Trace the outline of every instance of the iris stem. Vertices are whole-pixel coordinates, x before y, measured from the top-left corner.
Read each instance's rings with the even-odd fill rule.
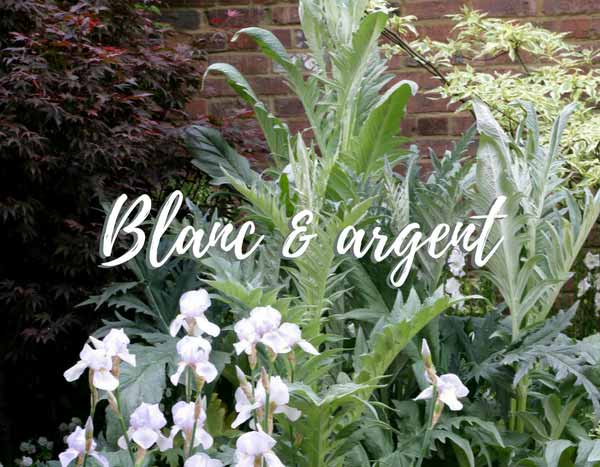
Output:
[[[421,467],[423,461],[428,450],[431,439],[431,434],[433,427],[433,422],[434,410],[437,398],[437,391],[434,386],[432,396],[428,404],[428,408],[427,415],[428,415],[427,428],[424,435],[420,453],[416,467]]]
[[[120,394],[118,386],[115,390],[115,396],[117,412],[117,415],[124,439],[127,445],[127,449],[133,466],[136,466],[135,458],[130,442],[129,438],[128,438],[126,425],[121,411]]]
[[[190,371],[191,371],[189,367],[187,368],[186,369],[185,382],[186,396],[186,400],[188,403],[191,402],[192,391],[191,382]]]

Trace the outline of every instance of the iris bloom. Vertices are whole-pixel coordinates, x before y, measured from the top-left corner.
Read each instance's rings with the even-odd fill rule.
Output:
[[[165,437],[160,430],[167,424],[166,420],[157,403],[153,404],[142,403],[130,416],[130,427],[127,432],[128,438],[133,441],[144,450],[149,450],[155,443],[162,452],[172,447],[172,439]],[[123,435],[118,441],[118,445],[123,449],[127,449],[127,443]]]
[[[62,467],[67,467],[74,459],[82,459],[86,454],[92,457],[98,461],[102,467],[109,467],[109,464],[106,458],[96,452],[96,442],[92,439],[86,440],[86,430],[85,430],[79,426],[67,437],[67,442],[68,448],[59,455],[59,460]]]
[[[189,336],[184,336],[177,344],[177,351],[180,357],[180,361],[176,373],[171,376],[170,379],[173,385],[177,386],[181,376],[187,367],[192,368],[198,377],[209,383],[215,379],[218,373],[216,367],[209,361],[209,357],[211,350],[211,345],[207,340],[201,337]]]
[[[135,355],[129,353],[128,346],[130,342],[129,338],[122,329],[111,329],[109,333],[101,340],[98,339],[92,336],[89,337],[96,349],[102,349],[105,351],[107,356],[112,358],[116,357],[134,367],[136,366],[136,360]]]
[[[210,322],[205,316],[205,312],[211,305],[211,301],[207,291],[203,289],[199,289],[194,291],[188,291],[181,296],[179,301],[180,313],[170,325],[170,333],[174,338],[182,327],[191,335],[198,335],[205,333],[213,337],[219,335],[220,329],[218,326]]]
[[[189,402],[180,401],[173,406],[172,411],[174,426],[171,433],[171,438],[181,431],[185,439],[190,441],[195,424],[195,435],[193,448],[200,444],[207,450],[213,445],[213,438],[208,432],[204,430],[204,426],[206,419],[206,413],[199,404],[193,402]]]
[[[276,443],[273,438],[261,431],[253,431],[244,434],[239,437],[236,444],[235,458],[236,460],[235,467],[254,467],[258,460],[260,466],[260,460],[263,459],[268,467],[285,467],[284,465],[272,450]]]
[[[437,380],[431,385],[422,391],[414,400],[424,400],[432,398],[434,386],[436,387],[438,400],[449,407],[453,411],[458,411],[462,409],[463,405],[459,400],[459,398],[464,398],[469,394],[469,390],[461,381],[457,375],[449,373],[437,377]],[[428,381],[431,382],[430,377],[426,374]]]
[[[296,421],[302,413],[298,410],[288,406],[289,400],[289,391],[287,386],[279,376],[272,376],[269,380],[268,388],[269,402],[269,411],[274,414],[284,413],[291,422]],[[264,409],[267,402],[267,392],[261,380],[259,380],[254,393],[254,402],[251,401],[246,393],[242,388],[238,388],[235,393],[236,403],[235,409],[238,413],[238,415],[232,424],[232,428],[235,428],[251,418],[253,410]]]
[[[318,354],[317,350],[309,343],[301,338],[300,328],[297,325],[290,323],[281,324],[281,315],[279,311],[270,306],[264,307],[256,307],[250,312],[250,316],[237,322],[234,327],[239,341],[233,345],[238,355],[244,352],[248,355],[255,355],[256,350],[256,346],[259,342],[265,345],[276,354],[283,354],[291,351],[292,346],[298,345],[307,352],[313,354]]]
[[[69,382],[77,380],[88,367],[92,374],[92,385],[98,389],[109,391],[113,391],[118,387],[119,381],[112,373],[113,365],[112,358],[108,356],[104,348],[94,349],[86,343],[79,355],[80,359],[75,365],[64,372],[65,379]]]
[[[196,454],[187,459],[184,464],[184,467],[223,467],[222,461],[213,459],[203,453],[199,453],[201,454]]]
[[[307,340],[302,339],[301,335],[301,331],[298,325],[291,323],[283,323],[279,328],[278,332],[284,340],[290,349],[296,345],[298,345],[301,349],[307,353],[314,355],[319,355],[318,350],[311,344]]]

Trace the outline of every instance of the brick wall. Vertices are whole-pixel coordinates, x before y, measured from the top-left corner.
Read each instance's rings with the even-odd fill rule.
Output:
[[[224,61],[235,65],[249,80],[255,90],[279,116],[287,120],[292,129],[304,128],[306,124],[300,104],[289,94],[285,84],[276,73],[270,60],[261,55],[251,41],[241,37],[235,44],[229,41],[237,29],[248,26],[260,26],[271,30],[292,53],[303,54],[305,45],[300,27],[296,2],[271,0],[171,0],[164,18],[175,25],[183,34],[179,36],[179,40],[193,40],[207,52],[207,63]],[[419,18],[418,29],[434,39],[445,39],[452,25],[443,15],[455,13],[465,4],[489,12],[492,16],[516,18],[533,22],[554,31],[570,32],[572,41],[584,44],[597,43],[600,39],[600,0],[405,0],[398,3],[402,15],[414,14]],[[402,132],[422,147],[430,146],[439,151],[471,124],[470,115],[454,114],[444,101],[433,101],[420,94],[411,100],[407,117],[403,123]],[[241,104],[224,81],[215,75],[207,80],[204,91],[190,107],[193,112],[210,114],[220,117],[239,108]],[[408,59],[396,56],[390,63],[392,72],[402,79],[410,79],[419,83],[421,89],[430,89],[438,83]],[[494,63],[496,69],[511,68],[511,63]]]

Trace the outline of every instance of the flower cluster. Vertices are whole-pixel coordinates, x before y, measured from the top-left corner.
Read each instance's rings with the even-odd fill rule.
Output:
[[[318,355],[317,349],[311,344],[302,338],[300,329],[296,324],[288,323],[281,323],[282,318],[280,312],[270,306],[258,307],[251,310],[249,317],[239,321],[233,326],[239,341],[233,345],[238,355],[244,352],[248,355],[250,366],[254,369],[257,360],[256,347],[258,343],[265,345],[272,356],[289,353],[296,344],[306,352],[313,355]]]
[[[290,397],[288,388],[280,376],[268,376],[264,368],[259,381],[254,389],[249,385],[245,376],[239,367],[236,367],[238,378],[240,385],[237,389],[235,394],[236,404],[235,408],[238,413],[238,415],[232,424],[232,428],[236,428],[245,422],[251,419],[255,410],[259,418],[267,417],[268,424],[272,426],[272,414],[285,414],[290,421],[295,421],[299,418],[301,414],[298,410],[288,406]],[[254,422],[251,426],[255,426]]]
[[[80,354],[80,360],[72,367],[65,371],[64,376],[67,381],[71,382],[77,380],[83,373],[87,369],[89,369],[91,384],[97,389],[108,391],[113,391],[118,388],[119,382],[118,378],[120,366],[120,360],[134,366],[136,365],[135,355],[130,354],[127,348],[129,343],[129,339],[122,329],[112,329],[102,341],[90,336],[93,347],[88,344],[85,344]]]
[[[141,465],[152,450],[165,451],[173,448],[177,436],[181,435],[184,448],[185,467],[221,467],[221,461],[212,459],[205,453],[195,453],[199,445],[206,451],[213,446],[213,438],[205,428],[207,417],[206,400],[202,395],[203,384],[212,382],[218,377],[218,370],[210,360],[212,345],[207,336],[214,337],[220,334],[220,327],[206,319],[205,313],[212,305],[207,291],[202,289],[184,293],[180,298],[179,305],[180,312],[169,326],[170,334],[174,337],[183,329],[186,333],[176,344],[178,359],[177,368],[170,378],[172,385],[185,384],[187,400],[175,402],[171,410],[171,427],[158,403],[143,402],[130,414],[127,426],[122,413],[118,389],[121,362],[135,367],[137,358],[129,352],[130,340],[122,329],[113,329],[102,339],[90,337],[80,354],[80,361],[63,373],[67,381],[75,381],[88,369],[92,401],[91,413],[85,428],[73,423],[73,432],[66,438],[67,448],[59,457],[62,467],[66,467],[76,460],[79,466],[88,458],[93,457],[103,466],[109,466],[106,458],[96,450],[92,422],[96,403],[99,399],[98,391],[105,391],[111,408],[120,421],[122,432],[117,445],[128,452],[134,465]],[[257,368],[258,358],[257,345],[264,345],[269,356],[269,370],[279,354],[288,354],[290,365],[295,365],[292,350],[296,346],[312,355],[318,355],[317,349],[303,338],[299,327],[295,324],[283,322],[279,311],[270,306],[253,308],[248,317],[240,320],[233,326],[238,339],[234,346],[237,355],[247,354],[252,376],[252,385],[240,367],[236,366],[239,385],[235,394],[237,416],[231,426],[236,429],[248,421],[251,431],[241,435],[236,442],[235,460],[238,467],[252,466],[263,463],[271,467],[284,466],[272,449],[276,444],[274,433],[274,417],[280,414],[295,422],[301,415],[300,411],[290,406],[290,394],[288,386],[281,376],[271,375],[265,367]]]
[[[176,372],[170,376],[171,383],[176,386],[180,383],[181,377],[187,370],[192,375],[195,382],[196,396],[195,401],[189,401],[192,389],[191,378],[185,378],[186,391],[189,400],[177,402],[172,408],[172,415],[173,423],[168,440],[171,442],[180,432],[184,441],[184,450],[187,454],[185,466],[221,466],[220,461],[211,459],[205,455],[197,456],[193,454],[195,448],[200,445],[205,449],[209,449],[213,444],[213,438],[204,428],[206,420],[206,405],[201,393],[204,384],[213,382],[218,374],[217,368],[210,362],[211,344],[202,334],[214,337],[220,335],[220,327],[206,319],[205,312],[211,307],[211,302],[208,292],[203,289],[185,292],[180,298],[179,303],[180,313],[170,325],[170,332],[172,336],[176,336],[182,327],[188,334],[179,340],[176,347],[179,358]]]
[[[288,386],[280,376],[271,376],[264,367],[260,368],[258,381],[253,388],[243,371],[236,365],[236,372],[239,384],[235,394],[237,416],[231,427],[236,428],[248,421],[252,430],[240,436],[237,441],[235,455],[236,467],[248,467],[265,464],[269,467],[283,467],[281,461],[273,451],[276,441],[272,436],[274,427],[274,415],[283,414],[292,422],[297,420],[301,415],[301,411],[289,406],[290,398]],[[300,329],[295,323],[282,323],[282,317],[279,311],[270,306],[253,308],[248,317],[237,322],[234,327],[238,340],[234,345],[237,355],[244,353],[248,356],[249,365],[254,376],[257,372],[257,347],[259,343],[265,346],[270,357],[270,361],[274,361],[279,354],[289,354],[295,346],[312,355],[319,355],[318,350],[302,337]]]

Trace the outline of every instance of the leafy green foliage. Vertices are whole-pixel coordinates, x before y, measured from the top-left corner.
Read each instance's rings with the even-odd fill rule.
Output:
[[[413,50],[444,74],[446,81],[432,93],[460,104],[458,111],[473,108],[474,98],[486,102],[504,129],[513,131],[525,115],[525,109],[512,105],[515,101],[534,102],[540,122],[539,139],[544,143],[550,142],[553,122],[564,107],[574,101],[579,103],[560,143],[567,163],[565,169],[572,173],[582,185],[596,186],[600,180],[598,133],[600,115],[598,111],[600,75],[595,64],[599,51],[594,49],[583,49],[567,41],[568,33],[554,33],[531,24],[488,17],[485,13],[464,7],[462,12],[451,17],[455,24],[452,35],[445,42],[435,41],[425,36],[412,39],[409,34],[419,35],[413,24],[415,17],[391,17],[389,27],[407,40]],[[492,72],[480,69],[482,64],[505,57],[522,68],[518,71]],[[404,53],[405,49],[394,44],[387,47],[389,53]]]
[[[174,343],[166,334],[182,291],[203,286],[211,292],[210,319],[220,325],[222,333],[211,341],[219,378],[206,388],[210,430],[220,447],[211,451],[229,465],[238,431],[229,428],[235,409],[231,394],[238,385],[236,365],[256,382],[259,367],[284,378],[290,385],[290,406],[303,412],[295,423],[278,414],[274,423],[275,452],[286,464],[304,467],[355,466],[420,466],[429,459],[463,467],[525,465],[563,466],[573,462],[590,463],[597,456],[591,412],[599,407],[597,336],[579,342],[564,335],[575,311],[550,312],[600,209],[600,196],[571,188],[564,174],[568,162],[560,143],[575,105],[558,112],[545,141],[536,109],[527,102],[517,102],[520,119],[513,132],[507,132],[492,110],[478,100],[472,101],[478,124],[444,154],[429,153],[433,170],[425,176],[418,172],[417,148],[404,149],[396,130],[416,86],[406,81],[392,86],[378,44],[387,20],[387,9],[369,1],[302,0],[300,6],[303,28],[315,66],[308,76],[272,33],[255,27],[238,32],[252,38],[264,54],[280,66],[281,73],[304,106],[315,139],[305,140],[303,131],[294,135],[259,99],[243,76],[230,65],[213,64],[206,73],[221,72],[236,92],[253,107],[273,156],[273,167],[259,174],[215,131],[193,125],[185,133],[196,167],[210,175],[219,186],[236,192],[245,220],[252,219],[265,241],[250,258],[240,261],[230,254],[214,251],[198,262],[187,256],[156,272],[133,260],[128,266],[135,272],[136,282],[116,284],[88,302],[120,309],[116,320],[105,327],[124,327],[150,356],[126,375],[123,387],[127,400],[158,399],[170,361],[165,350]],[[499,196],[506,197],[502,215],[492,227],[487,250],[503,237],[503,242],[481,275],[493,288],[485,297],[449,295],[445,261],[419,257],[405,284],[396,291],[385,281],[397,258],[379,262],[334,254],[334,245],[343,227],[352,226],[394,237],[407,223],[416,222],[430,232],[440,221],[452,225],[486,213]],[[319,356],[294,349],[284,357],[257,345],[256,363],[233,350],[235,324],[257,306],[271,306],[280,311],[283,321],[300,325],[303,338],[319,349]],[[308,209],[314,216],[305,233],[315,236],[304,253],[293,259],[278,255],[294,214]],[[165,247],[184,226],[206,227],[220,220],[217,213],[209,220],[190,202],[189,211],[164,238]],[[466,150],[479,132],[477,158],[468,158]],[[476,283],[476,271],[451,273]],[[160,459],[176,466],[178,452]],[[470,309],[449,312],[468,301]],[[439,382],[461,380],[449,389]]]

